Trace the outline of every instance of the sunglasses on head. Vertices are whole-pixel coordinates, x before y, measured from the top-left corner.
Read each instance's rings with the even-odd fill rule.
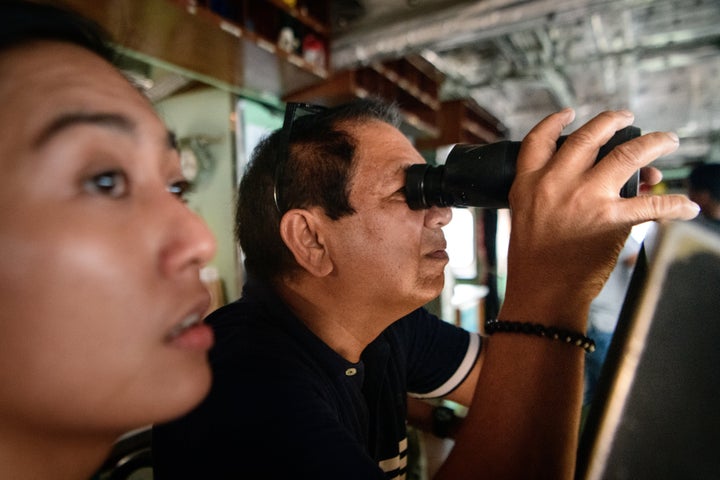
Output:
[[[280,186],[283,176],[285,167],[289,160],[290,148],[290,138],[293,126],[297,119],[305,116],[318,114],[326,110],[326,107],[318,105],[306,103],[298,103],[292,102],[287,104],[282,128],[280,136],[280,145],[278,149],[278,156],[275,169],[273,197],[278,211],[282,215],[287,211]]]

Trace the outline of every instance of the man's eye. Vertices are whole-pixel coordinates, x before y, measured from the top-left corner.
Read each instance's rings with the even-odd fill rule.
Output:
[[[182,180],[171,184],[168,187],[168,191],[172,194],[183,200],[185,200],[186,195],[192,191],[192,184],[186,180]]]
[[[126,175],[120,171],[109,171],[95,175],[84,182],[85,188],[91,193],[97,193],[117,198],[127,194],[128,184]]]

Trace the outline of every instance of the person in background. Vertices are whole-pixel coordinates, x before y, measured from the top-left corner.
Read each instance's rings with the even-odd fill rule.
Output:
[[[0,479],[88,479],[100,466],[118,437],[128,431],[184,413],[200,401],[209,389],[211,374],[206,355],[213,341],[212,331],[200,322],[210,297],[200,280],[199,269],[213,257],[217,244],[204,222],[187,207],[182,198],[186,187],[173,139],[148,102],[109,61],[113,58],[104,34],[86,19],[56,7],[18,1],[4,1],[0,5],[0,159],[2,175],[0,193],[0,369]]]
[[[391,106],[368,98],[326,110],[310,105],[288,104],[284,126],[259,144],[239,187],[236,228],[248,276],[241,299],[214,312],[209,319],[218,340],[210,355],[214,376],[210,394],[196,409],[176,421],[155,425],[153,436],[155,479],[226,478],[398,479],[407,477],[407,397],[450,399],[470,408],[454,435],[455,443],[435,479],[495,478],[572,478],[579,430],[585,350],[593,347],[584,334],[590,302],[599,293],[633,224],[652,219],[691,219],[699,209],[684,196],[619,198],[620,188],[637,169],[678,148],[677,135],[660,132],[650,133],[620,145],[593,167],[598,150],[618,130],[633,123],[630,111],[605,111],[575,131],[556,152],[556,140],[575,117],[569,108],[543,119],[524,139],[509,199],[513,212],[509,251],[507,293],[497,321],[488,323],[489,338],[469,333],[430,314],[423,306],[441,293],[448,258],[442,228],[451,220],[451,208],[410,209],[405,198],[406,168],[425,161],[398,128],[398,111]],[[657,183],[659,171],[648,169],[645,180]]]
[[[695,166],[688,177],[688,194],[689,198],[700,206],[701,211],[695,221],[707,227],[716,232],[720,233],[720,163],[711,163]]]

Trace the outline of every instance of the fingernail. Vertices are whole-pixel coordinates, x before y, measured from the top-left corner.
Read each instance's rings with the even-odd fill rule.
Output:
[[[574,109],[570,107],[567,107],[560,111],[562,112],[560,113],[566,114],[568,119],[567,124],[571,123],[575,119],[576,113]]]
[[[674,132],[666,132],[667,136],[671,139],[672,139],[674,143],[679,144],[679,139],[678,135]]]
[[[618,113],[630,118],[634,118],[634,114],[631,111],[624,109],[620,110],[618,110]]]

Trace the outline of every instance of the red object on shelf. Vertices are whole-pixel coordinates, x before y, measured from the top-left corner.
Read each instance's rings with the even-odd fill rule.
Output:
[[[304,37],[302,46],[303,54],[303,58],[310,64],[316,67],[325,68],[325,48],[319,38],[312,34],[308,34]]]

